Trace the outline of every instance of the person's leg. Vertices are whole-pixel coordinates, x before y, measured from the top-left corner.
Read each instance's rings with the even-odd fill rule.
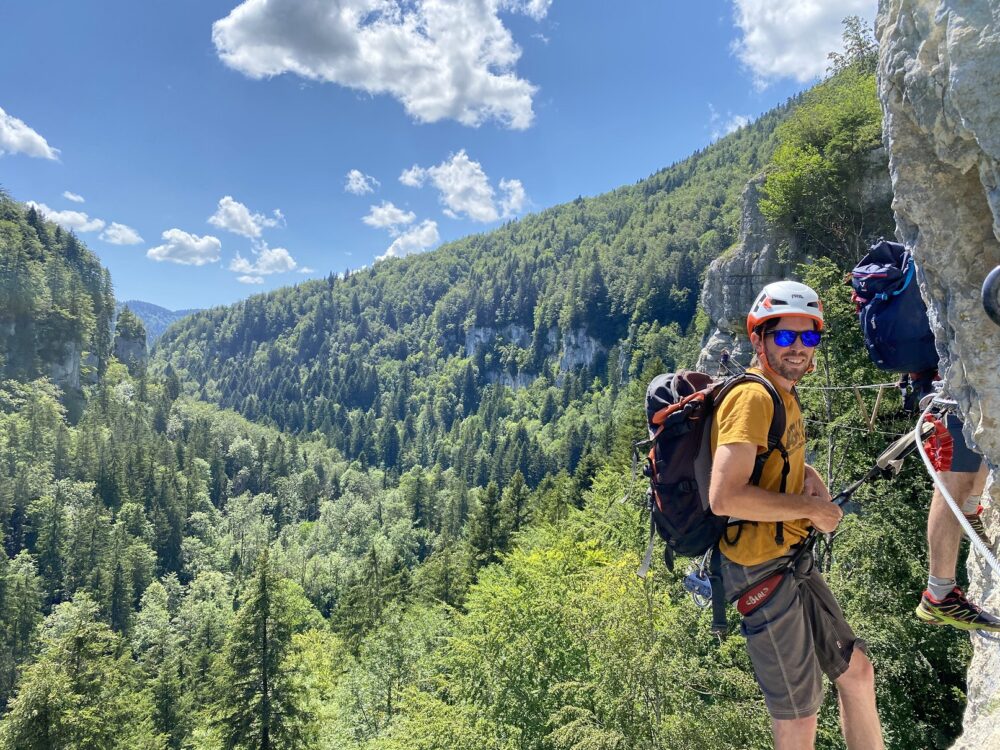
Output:
[[[981,630],[1000,633],[1000,619],[982,610],[968,600],[956,584],[957,559],[963,530],[952,509],[939,491],[935,489],[928,518],[928,549],[930,573],[927,587],[916,610],[917,616],[926,623],[938,625],[944,624],[966,630]],[[981,462],[978,471],[940,472],[941,481],[960,507],[970,495],[982,493],[987,471],[985,464]]]
[[[811,631],[804,611],[797,580],[789,576],[784,579],[764,605],[742,619],[741,627],[757,681],[762,691],[771,719],[775,747],[784,750],[814,747],[818,711],[823,699],[823,675],[815,655]],[[753,584],[765,579],[788,560],[782,559],[755,566],[745,567],[724,559],[722,570],[727,599],[734,599]]]
[[[955,579],[957,560],[963,530],[953,511],[939,490],[935,488],[932,498],[928,519],[927,534],[930,575],[940,579]],[[977,472],[941,472],[939,476],[954,500],[961,506],[970,495],[981,493],[985,482],[987,471],[984,463]]]
[[[876,705],[874,677],[874,669],[866,654],[859,649],[854,649],[848,669],[835,680],[838,693],[842,729],[849,750],[859,750],[863,749],[880,750],[884,747],[880,722]]]
[[[814,748],[817,724],[817,715],[797,719],[787,720],[772,719],[772,728],[775,750],[810,750]]]

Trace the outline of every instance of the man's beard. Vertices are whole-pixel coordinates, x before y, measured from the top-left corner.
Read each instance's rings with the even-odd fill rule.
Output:
[[[804,362],[800,365],[794,365],[784,362],[779,353],[771,351],[768,358],[771,369],[783,378],[795,382],[802,378],[808,371],[811,362],[811,358],[810,354],[804,355]]]

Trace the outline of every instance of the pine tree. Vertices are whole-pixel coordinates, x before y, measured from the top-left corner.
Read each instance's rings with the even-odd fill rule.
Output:
[[[217,675],[217,697],[212,710],[212,722],[222,738],[222,746],[228,750],[290,750],[304,746],[313,718],[307,707],[305,695],[292,670],[292,636],[305,627],[311,608],[298,587],[275,573],[265,550],[258,559],[255,574],[248,587],[245,600],[234,618]]]

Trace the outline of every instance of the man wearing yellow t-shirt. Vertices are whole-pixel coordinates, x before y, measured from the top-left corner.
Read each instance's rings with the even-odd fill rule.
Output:
[[[722,576],[727,598],[732,600],[786,565],[812,526],[821,532],[833,532],[843,515],[818,473],[805,462],[805,439],[802,416],[793,386],[810,370],[823,325],[822,305],[813,289],[794,281],[778,281],[765,287],[755,301],[746,321],[755,354],[755,372],[774,385],[784,405],[786,420],[782,443],[787,455],[787,475],[783,478],[786,460],[776,449],[768,457],[757,483],[750,482],[757,456],[765,452],[775,402],[762,384],[750,382],[735,386],[716,409],[712,429],[713,467],[710,488],[710,507],[718,515],[741,520],[719,544],[723,555]],[[771,719],[776,750],[801,750],[814,747],[818,711],[823,698],[823,672],[837,686],[844,737],[850,750],[884,748],[874,693],[874,672],[863,641],[856,637],[820,573],[812,568],[811,556],[803,554],[793,574],[787,575],[765,603],[745,616],[741,628]]]

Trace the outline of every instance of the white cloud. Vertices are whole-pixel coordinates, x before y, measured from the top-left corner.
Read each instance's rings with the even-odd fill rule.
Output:
[[[391,233],[400,225],[406,225],[412,223],[416,217],[415,213],[404,211],[388,201],[384,201],[380,206],[371,205],[369,214],[361,220],[365,223],[375,228],[389,229]]]
[[[89,217],[87,213],[69,210],[61,211],[54,210],[44,204],[29,200],[25,204],[32,207],[47,219],[54,222],[65,229],[80,232],[91,232],[100,230],[105,227],[105,222],[101,219]]]
[[[103,231],[99,236],[100,239],[111,244],[120,245],[133,245],[143,243],[143,239],[136,230],[126,225],[116,222],[112,222],[110,226]]]
[[[494,192],[480,163],[471,160],[463,149],[448,160],[426,170],[433,184],[440,192],[440,200],[446,207],[444,213],[453,218],[457,218],[463,213],[475,220],[483,222],[495,221],[499,217],[494,201]]]
[[[70,191],[64,191],[62,195],[68,200],[78,203],[84,203],[85,199],[81,195],[74,193]]]
[[[49,146],[46,139],[19,119],[8,114],[0,107],[0,155],[22,153],[28,156],[54,160],[58,160],[59,150]]]
[[[351,169],[346,176],[345,191],[357,195],[362,195],[373,192],[381,184],[378,180],[371,176],[367,175],[356,169]]]
[[[870,23],[874,17],[876,4],[868,0],[735,0],[735,22],[743,36],[733,44],[733,50],[737,56],[752,72],[759,87],[765,87],[770,80],[789,77],[801,82],[810,81],[824,74],[828,64],[827,53],[842,50],[842,19],[856,14]]]
[[[520,180],[514,179],[509,180],[501,179],[499,185],[504,194],[501,200],[501,212],[504,217],[512,216],[520,212],[523,208],[527,199],[526,193]]]
[[[399,100],[411,116],[424,123],[449,118],[473,127],[491,119],[518,130],[532,125],[532,99],[538,88],[517,76],[514,68],[522,53],[498,15],[502,11],[522,13],[541,21],[552,0],[247,0],[213,25],[213,42],[223,63],[255,79],[290,73],[312,80],[334,83],[374,94],[388,94]]]
[[[213,236],[207,235],[200,237],[175,228],[162,232],[164,244],[150,249],[146,253],[148,257],[159,262],[168,261],[184,265],[190,265],[199,266],[218,261],[220,257],[221,245],[220,240]]]
[[[284,217],[280,210],[274,209],[272,219],[260,213],[253,213],[243,204],[229,196],[224,196],[219,202],[216,213],[209,218],[208,222],[215,226],[252,239],[260,238],[263,229],[283,225]]]
[[[421,187],[425,182],[427,175],[426,170],[415,164],[410,168],[402,172],[399,177],[399,182],[406,186],[415,187]]]
[[[424,220],[423,222],[398,235],[383,255],[378,257],[375,261],[380,261],[394,257],[401,257],[426,250],[439,242],[439,235],[436,222],[432,220]]]
[[[505,0],[500,4],[504,9],[525,14],[537,21],[541,20],[545,17],[553,0]]]
[[[247,275],[243,275],[236,278],[240,283],[249,284],[263,284],[264,280],[262,276]]]
[[[298,265],[287,249],[283,248],[269,248],[265,245],[261,249],[254,252],[254,262],[252,263],[238,253],[229,266],[229,270],[239,273],[261,276],[292,271],[297,269]]]
[[[725,118],[717,111],[712,103],[709,103],[710,116],[709,123],[712,140],[716,140],[737,130],[747,125],[752,121],[751,117],[747,115],[733,114],[731,111],[727,112]]]
[[[500,188],[504,193],[499,211],[495,201],[495,193],[484,170],[479,162],[471,160],[463,149],[440,164],[427,168],[415,165],[401,174],[398,180],[403,184],[418,187],[423,185],[428,179],[439,191],[445,214],[452,218],[460,218],[463,214],[479,222],[492,222],[503,216],[510,216],[522,209],[527,199],[522,183],[515,179],[501,179]]]
[[[305,266],[298,269],[299,273],[304,274],[310,274],[315,272],[315,269]]]

